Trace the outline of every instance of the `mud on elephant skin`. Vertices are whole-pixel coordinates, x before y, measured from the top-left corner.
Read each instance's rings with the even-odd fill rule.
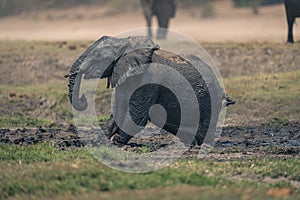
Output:
[[[284,5],[285,3],[286,15],[288,27],[288,35],[287,42],[290,43],[294,43],[293,30],[293,26],[296,18],[299,17],[300,17],[300,0],[285,0]]]
[[[159,46],[153,43],[153,41],[144,37],[139,37],[117,38],[104,36],[87,49],[75,62],[71,68],[69,78],[69,92],[70,100],[74,108],[79,111],[83,111],[88,107],[85,95],[79,96],[81,80],[88,79],[98,79],[107,78],[107,87],[115,88],[115,98],[113,108],[113,113],[108,123],[110,124],[107,135],[110,138],[116,143],[121,144],[126,144],[131,138],[145,127],[149,122],[175,135],[186,145],[191,146],[195,144],[201,145],[208,132],[214,135],[215,133],[219,114],[222,108],[235,103],[223,90],[220,85],[211,68],[199,58],[190,54],[185,58],[167,51],[159,50]],[[151,109],[155,105],[163,106],[164,112],[155,112],[151,114]],[[189,85],[190,91],[183,87],[184,84]],[[179,73],[184,81],[175,77]],[[195,135],[191,134],[190,130],[195,130]],[[193,93],[194,98],[192,101],[190,93]],[[191,119],[194,119],[195,123],[190,123]],[[194,110],[200,111],[193,115]],[[165,119],[161,117],[165,115]]]
[[[159,27],[159,28],[157,32],[157,39],[164,39],[166,38],[167,30],[169,26],[169,22],[171,18],[175,17],[177,6],[177,0],[163,0],[165,1],[157,0],[141,0],[141,4],[143,11],[144,16],[147,24],[148,30],[148,37],[152,39],[152,31],[150,27],[152,27],[152,17],[156,15]]]

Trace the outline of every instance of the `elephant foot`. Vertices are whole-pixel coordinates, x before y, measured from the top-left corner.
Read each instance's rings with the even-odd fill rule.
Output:
[[[157,34],[157,35],[156,39],[161,40],[165,40],[166,39],[166,35],[162,34]]]
[[[166,39],[167,35],[167,29],[163,28],[159,28],[157,32],[156,40],[157,39],[162,40]]]
[[[118,133],[114,134],[112,138],[112,140],[113,144],[119,147],[126,145],[128,142],[132,137],[132,136],[120,130],[119,129]]]
[[[148,34],[147,38],[150,39],[154,38],[153,37],[152,34]]]
[[[128,142],[132,137],[133,136],[129,135],[120,129],[117,125],[112,116],[111,116],[109,120],[107,121],[105,126],[107,127],[107,131],[106,135],[108,139],[112,141],[113,144],[119,147],[124,145],[128,143]]]
[[[289,35],[287,41],[287,43],[294,43],[294,39],[292,35]]]
[[[193,141],[192,146],[191,144],[192,147],[197,145],[200,146],[203,144],[205,136],[201,135],[196,135],[195,139]]]

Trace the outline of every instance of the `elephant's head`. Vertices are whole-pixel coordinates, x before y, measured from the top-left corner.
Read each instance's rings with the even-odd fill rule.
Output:
[[[85,95],[79,96],[80,86],[82,78],[85,79],[108,78],[107,87],[114,87],[124,81],[124,78],[144,72],[147,68],[148,64],[152,62],[152,56],[154,51],[159,49],[159,46],[155,44],[150,40],[145,37],[139,37],[117,38],[104,36],[88,48],[74,63],[71,68],[69,78],[69,94],[70,100],[74,108],[79,111],[83,111],[88,107]]]

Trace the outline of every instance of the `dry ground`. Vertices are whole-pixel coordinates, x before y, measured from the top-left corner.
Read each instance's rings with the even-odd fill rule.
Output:
[[[0,34],[0,40],[16,40],[87,40],[95,40],[101,36],[106,35],[111,35],[137,28],[142,28],[146,25],[140,8],[120,13],[111,12],[107,7],[82,7],[84,6],[65,10],[50,10],[39,12],[25,13],[19,16],[0,18],[0,25],[1,29]],[[284,9],[284,5],[278,5],[260,8],[260,15],[254,15],[251,10],[246,8],[240,9],[233,8],[230,0],[217,1],[215,5],[215,17],[206,19],[201,18],[201,8],[195,8],[187,10],[179,9],[177,16],[171,22],[170,28],[183,33],[193,38],[198,41],[213,42],[228,42],[264,41],[280,43],[285,43],[287,28]],[[296,40],[300,40],[300,31],[299,26],[295,26],[295,32]],[[155,22],[154,26],[157,26]]]

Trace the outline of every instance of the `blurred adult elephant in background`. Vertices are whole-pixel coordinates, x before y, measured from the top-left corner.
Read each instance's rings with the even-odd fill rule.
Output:
[[[0,16],[5,16],[13,14],[15,11],[15,5],[13,0],[0,0]]]
[[[148,37],[152,39],[152,32],[150,27],[152,26],[152,16],[156,16],[158,21],[159,28],[157,34],[157,39],[162,39],[166,38],[167,30],[169,23],[170,18],[171,18],[175,17],[177,5],[177,0],[141,0],[141,3],[144,15],[147,23],[148,31]]]
[[[293,25],[295,21],[295,18],[300,17],[300,0],[285,0],[286,15],[287,19],[288,27],[288,37],[287,42],[290,43],[294,43],[293,34]]]

